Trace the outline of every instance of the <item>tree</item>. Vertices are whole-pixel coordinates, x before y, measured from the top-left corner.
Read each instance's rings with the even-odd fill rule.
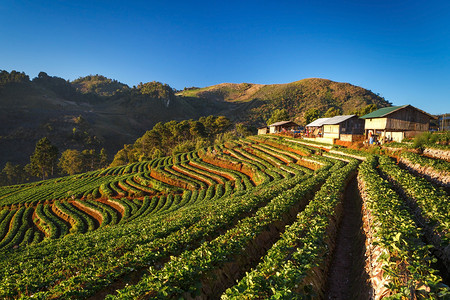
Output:
[[[200,137],[205,136],[206,132],[205,130],[205,126],[201,122],[197,121],[192,121],[190,124],[190,134],[194,137]]]
[[[74,175],[74,174],[83,172],[83,166],[84,164],[83,159],[83,155],[77,150],[71,149],[67,149],[67,150],[63,152],[61,157],[59,160],[58,167],[62,169],[63,173],[63,174]]]
[[[37,142],[34,152],[30,158],[30,163],[25,167],[28,172],[33,176],[40,177],[44,180],[47,177],[54,174],[54,169],[56,165],[57,157],[59,152],[57,147],[52,144],[46,136]]]
[[[99,155],[99,168],[103,168],[107,167],[108,163],[108,156],[105,148],[102,148]]]
[[[242,123],[237,123],[235,126],[235,131],[237,136],[240,137],[244,137],[248,136],[252,134],[251,130],[250,130]]]
[[[23,178],[23,171],[20,165],[14,165],[10,162],[6,162],[5,166],[1,172],[2,182],[2,183],[6,185],[10,185],[17,184],[21,182]]]
[[[267,125],[269,125],[280,121],[284,121],[289,120],[289,115],[286,109],[275,109],[272,113],[271,117],[267,120]]]
[[[88,149],[81,151],[83,170],[86,171],[92,171],[98,168],[99,162],[99,155],[97,155],[97,153],[95,149],[91,149],[87,150]]]
[[[215,120],[214,125],[216,128],[216,129],[213,133],[213,134],[217,134],[223,132],[225,132],[232,124],[232,123],[229,119],[224,116],[218,116]]]
[[[317,109],[313,108],[312,108],[307,111],[306,112],[304,116],[306,123],[307,124],[308,124],[319,118],[320,118],[320,113]]]
[[[359,116],[362,116],[370,113],[378,109],[376,104],[371,104],[369,105],[368,105],[363,108],[362,108],[358,111],[355,113]]]
[[[137,162],[139,157],[137,152],[136,149],[134,149],[132,145],[126,144],[128,145],[124,145],[124,148],[118,151],[116,155],[114,157],[113,161],[109,167],[113,167],[127,164]]]
[[[338,108],[334,107],[331,107],[325,112],[324,117],[326,117],[327,118],[337,116],[341,114],[341,112]]]

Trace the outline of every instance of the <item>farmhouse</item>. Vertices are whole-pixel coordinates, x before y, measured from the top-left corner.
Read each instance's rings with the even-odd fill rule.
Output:
[[[314,137],[318,136],[319,137],[323,135],[323,125],[326,121],[330,119],[331,118],[319,118],[310,123],[306,125],[306,132],[308,137]]]
[[[266,126],[262,127],[260,127],[256,130],[258,130],[258,135],[267,134],[269,132],[269,128]]]
[[[351,142],[363,139],[364,129],[364,120],[360,119],[355,115],[343,115],[341,116],[336,116],[328,119],[323,122],[323,138],[329,138],[338,139],[342,141],[346,141]]]
[[[365,124],[364,128],[366,137],[374,136],[381,140],[385,139],[389,141],[390,140],[401,142],[404,138],[413,136],[420,132],[429,131],[430,120],[435,118],[433,116],[425,112],[410,105],[399,106],[385,107],[360,117],[365,120]]]
[[[279,133],[286,132],[297,129],[299,125],[294,122],[290,121],[281,121],[279,122],[278,122],[268,125],[269,129],[269,133]]]

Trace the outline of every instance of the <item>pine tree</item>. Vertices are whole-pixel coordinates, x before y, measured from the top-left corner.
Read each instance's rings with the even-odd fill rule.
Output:
[[[30,158],[30,163],[26,166],[26,170],[32,175],[37,177],[41,177],[43,180],[49,176],[54,174],[58,153],[59,152],[57,147],[52,144],[46,136],[37,142],[34,153]]]

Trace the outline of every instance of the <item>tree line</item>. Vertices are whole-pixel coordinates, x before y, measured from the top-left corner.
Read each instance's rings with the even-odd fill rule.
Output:
[[[12,185],[26,182],[38,179],[44,179],[61,175],[72,175],[89,171],[97,170],[108,166],[108,158],[104,147],[99,152],[94,149],[88,149],[80,151],[75,149],[68,149],[60,154],[58,148],[50,142],[49,138],[45,137],[37,142],[33,153],[30,157],[30,162],[23,167],[17,164],[7,162],[0,173],[0,185]]]
[[[202,117],[197,120],[170,121],[165,123],[159,122],[131,145],[125,145],[114,157],[113,162],[109,164],[108,157],[104,148],[99,151],[92,149],[88,149],[81,151],[74,149],[68,149],[60,153],[58,148],[45,136],[36,143],[35,149],[30,158],[30,162],[24,167],[7,162],[0,173],[0,185],[12,185],[40,179],[42,180],[63,175],[72,175],[95,170],[111,166],[125,165],[126,164],[184,152],[188,152],[215,144],[221,144],[226,141],[249,135],[253,132],[241,123],[234,124],[227,118],[223,116]]]
[[[210,116],[206,117],[202,117],[197,120],[170,121],[165,123],[159,122],[152,129],[148,131],[133,144],[125,145],[115,156],[111,166],[117,166],[140,161],[153,159],[159,157],[192,151],[204,147],[212,145],[215,143],[219,144],[225,141],[248,135],[252,133],[247,127],[240,123],[234,124],[227,118],[223,116]]]

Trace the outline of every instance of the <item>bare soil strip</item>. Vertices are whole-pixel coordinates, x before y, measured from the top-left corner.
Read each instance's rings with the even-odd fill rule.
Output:
[[[325,299],[370,299],[370,294],[369,277],[365,270],[365,237],[362,229],[361,198],[359,194],[356,177],[353,177],[345,189],[343,201],[343,213],[331,264],[328,275],[328,280]]]

